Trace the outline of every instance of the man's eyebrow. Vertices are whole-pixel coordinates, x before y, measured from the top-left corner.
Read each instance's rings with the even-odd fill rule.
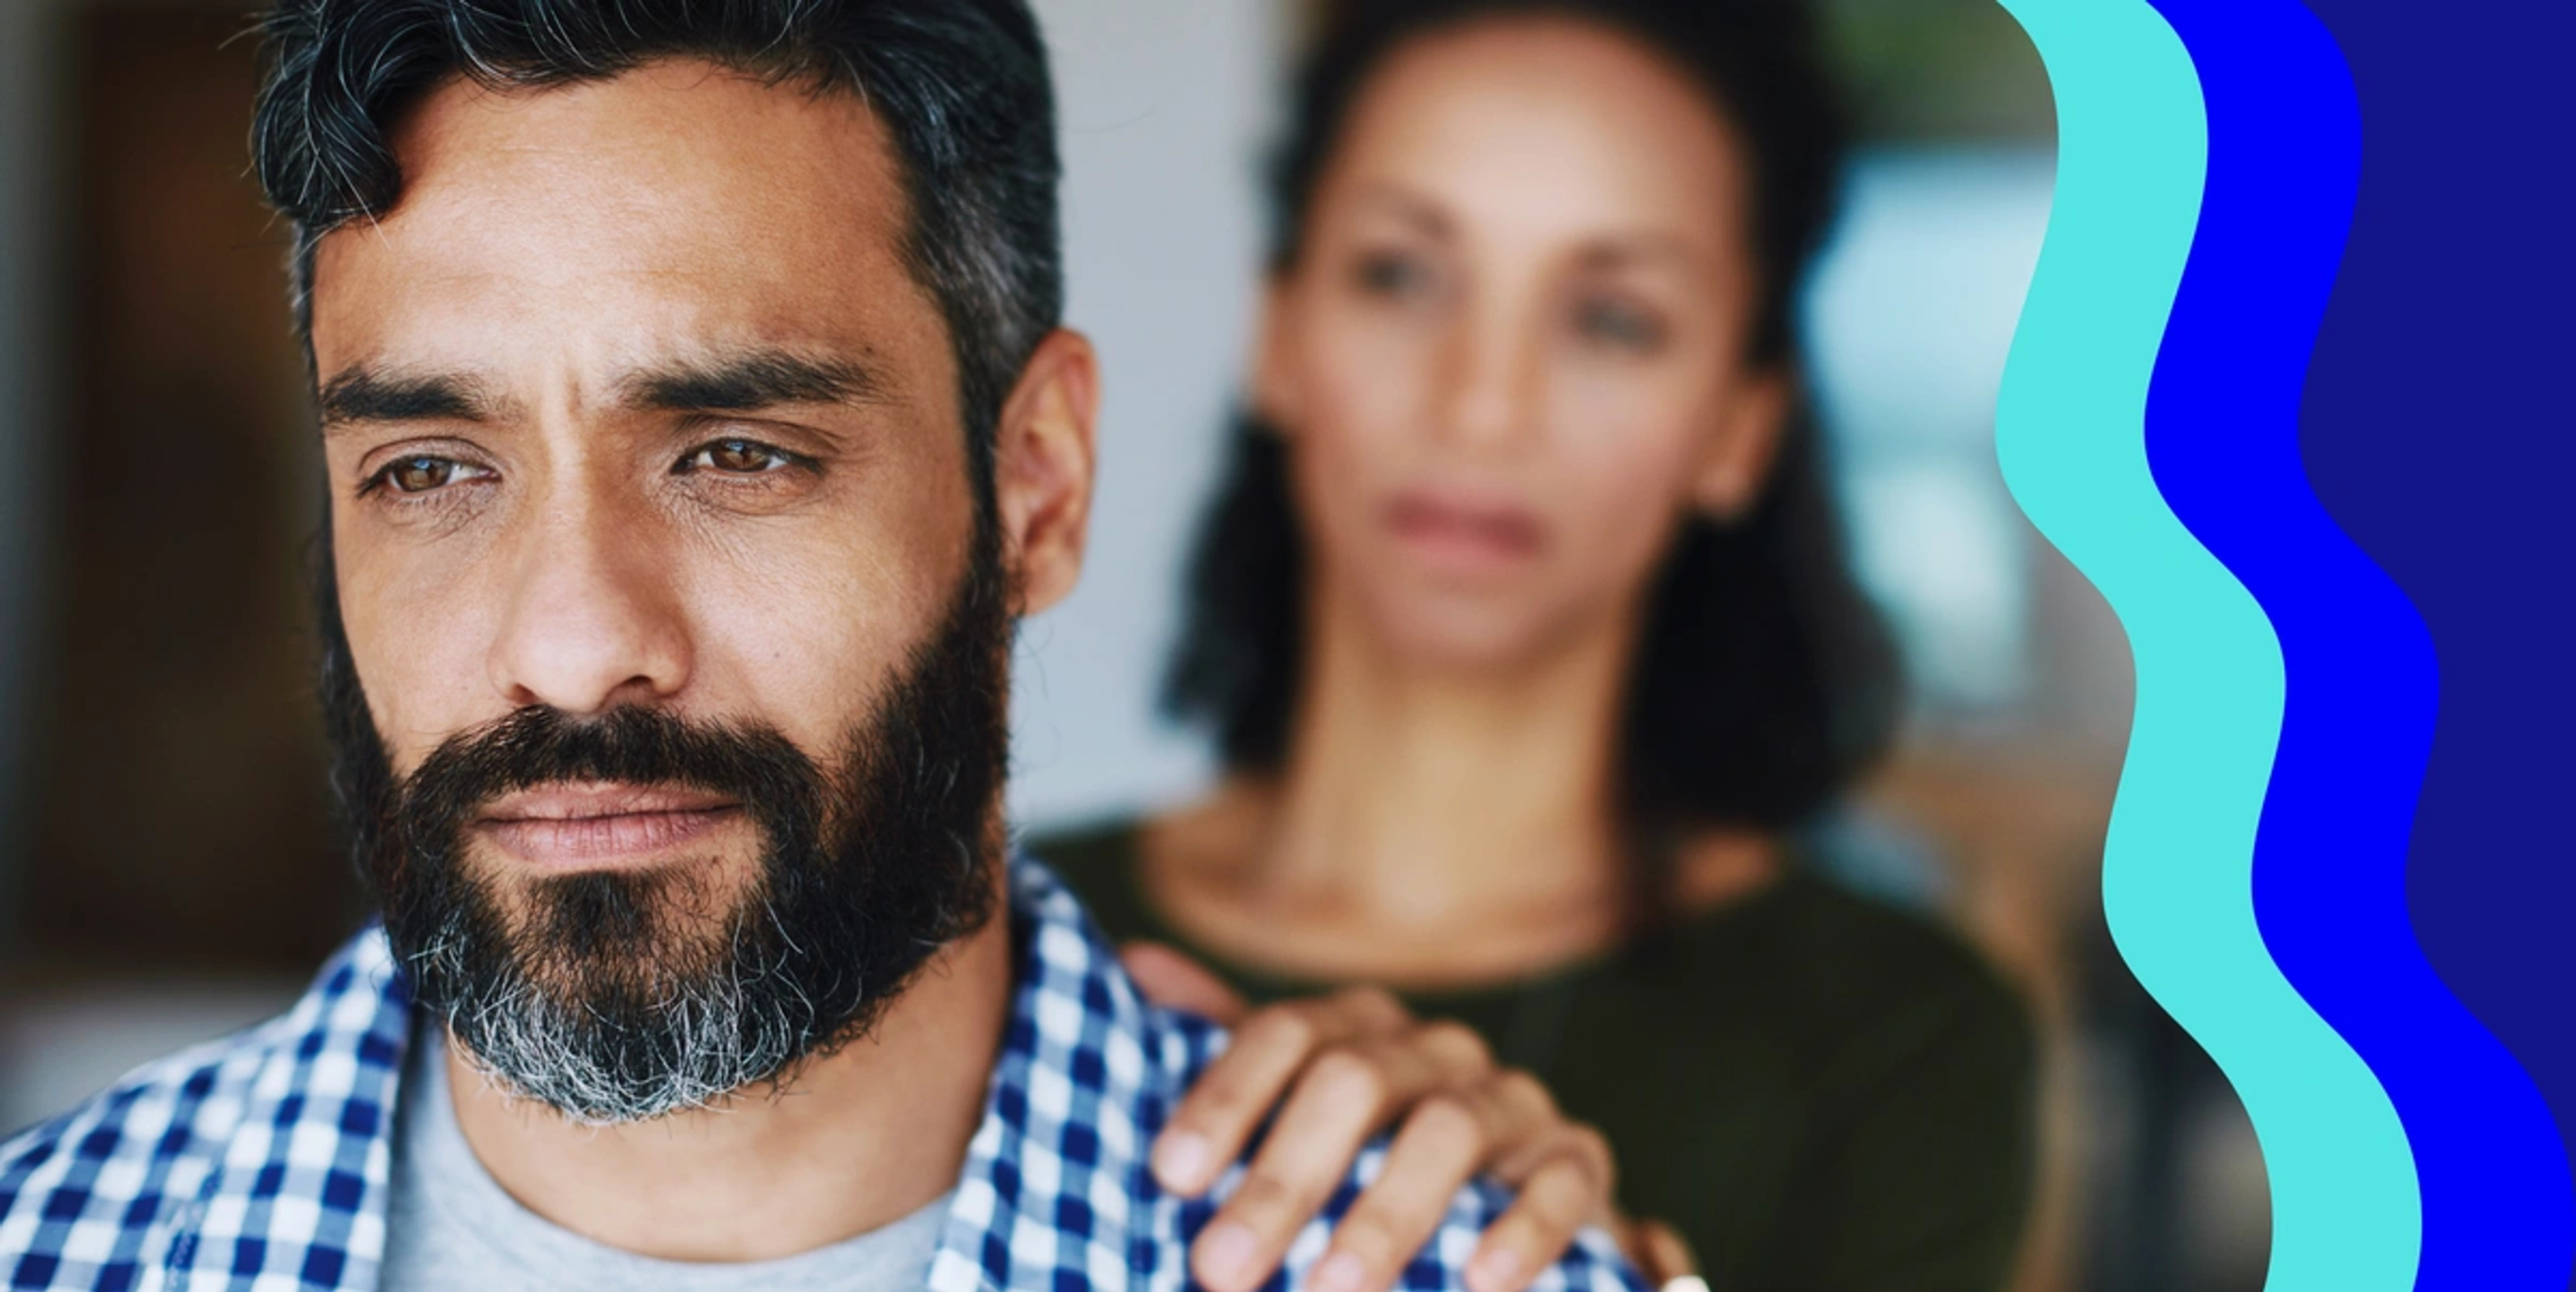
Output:
[[[324,430],[351,423],[441,420],[488,421],[493,409],[477,383],[459,375],[385,373],[361,365],[344,370],[322,385],[317,399]]]
[[[751,412],[782,405],[880,402],[888,396],[889,382],[877,369],[860,362],[764,349],[730,353],[703,360],[682,361],[631,374],[618,382],[619,402],[629,408],[679,412]]]

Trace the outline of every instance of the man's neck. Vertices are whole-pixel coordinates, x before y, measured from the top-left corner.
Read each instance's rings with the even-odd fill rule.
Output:
[[[669,1260],[740,1262],[788,1257],[881,1228],[924,1207],[955,1186],[980,1119],[1012,992],[1007,906],[980,931],[946,948],[923,969],[867,1036],[806,1066],[781,1090],[744,1091],[725,1107],[624,1126],[588,1128],[492,1088],[453,1042],[445,1048],[456,1115],[467,1142],[498,1183],[531,1211],[573,1232],[630,1252]]]

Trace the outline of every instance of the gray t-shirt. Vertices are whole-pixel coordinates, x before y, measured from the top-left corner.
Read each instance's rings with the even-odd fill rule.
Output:
[[[923,1288],[953,1194],[885,1227],[821,1249],[778,1260],[734,1264],[677,1262],[640,1256],[585,1238],[532,1213],[497,1184],[464,1139],[450,1096],[442,1030],[422,1026],[405,1077],[395,1130],[383,1292],[503,1292],[514,1289],[620,1292],[649,1289],[691,1292],[893,1292]]]

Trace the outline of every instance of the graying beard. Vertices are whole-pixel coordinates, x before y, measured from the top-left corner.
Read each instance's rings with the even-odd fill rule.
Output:
[[[543,991],[513,956],[513,972],[448,1003],[444,1020],[470,1065],[509,1094],[545,1105],[576,1125],[612,1127],[718,1107],[747,1088],[781,1082],[799,1059],[817,1054],[815,1009],[785,967],[795,950],[782,939],[747,939],[750,917],[776,922],[765,899],[732,923],[731,944],[704,972],[662,977],[666,989],[644,1034],[652,1059],[638,1071],[621,1071],[611,1056],[632,1057],[631,1042],[606,1020],[567,1009]],[[465,915],[451,912],[440,935],[414,959],[425,980],[476,983],[467,971]],[[788,992],[763,991],[760,984],[771,977]],[[767,943],[756,962],[745,942]]]

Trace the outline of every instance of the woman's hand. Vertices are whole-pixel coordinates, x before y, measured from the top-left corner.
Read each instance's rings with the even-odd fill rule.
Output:
[[[1658,1221],[1641,1220],[1626,1224],[1620,1233],[1623,1246],[1650,1286],[1665,1292],[1708,1292],[1708,1285],[1700,1276],[1695,1255],[1678,1232]]]
[[[1275,1108],[1277,1118],[1239,1188],[1192,1245],[1192,1273],[1213,1292],[1247,1292],[1277,1269],[1293,1237],[1338,1188],[1367,1141],[1397,1126],[1383,1170],[1338,1225],[1309,1285],[1319,1292],[1380,1292],[1429,1239],[1461,1186],[1487,1172],[1518,1189],[1516,1202],[1483,1236],[1466,1275],[1472,1292],[1518,1292],[1562,1254],[1585,1225],[1599,1223],[1627,1232],[1613,1214],[1613,1160],[1599,1132],[1564,1118],[1543,1086],[1526,1072],[1500,1068],[1475,1032],[1453,1022],[1419,1022],[1382,990],[1356,989],[1254,1011],[1213,975],[1169,947],[1137,943],[1121,957],[1149,999],[1209,1017],[1234,1029],[1234,1040],[1189,1092],[1152,1148],[1151,1169],[1164,1188],[1194,1198],[1210,1188]]]

